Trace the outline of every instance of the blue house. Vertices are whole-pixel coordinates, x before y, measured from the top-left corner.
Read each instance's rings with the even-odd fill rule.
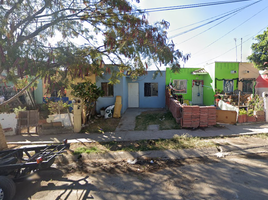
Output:
[[[166,75],[164,70],[156,76],[155,75],[156,71],[149,71],[146,75],[141,76],[134,80],[127,75],[120,78],[120,83],[113,85],[108,84],[111,75],[107,73],[102,77],[96,77],[96,85],[104,90],[104,96],[98,99],[96,105],[96,111],[99,112],[101,108],[116,104],[115,103],[116,96],[122,96],[122,104],[121,115],[125,112],[127,108],[165,108],[165,79]]]

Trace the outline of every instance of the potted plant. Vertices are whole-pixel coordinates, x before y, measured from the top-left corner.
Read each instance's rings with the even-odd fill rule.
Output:
[[[239,112],[238,119],[238,123],[243,123],[247,121],[247,111],[244,109],[240,109]]]
[[[254,110],[253,109],[249,109],[247,113],[247,122],[256,122],[256,119],[254,115]]]

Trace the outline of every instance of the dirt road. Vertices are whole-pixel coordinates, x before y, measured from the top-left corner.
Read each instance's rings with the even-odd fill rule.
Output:
[[[251,200],[266,199],[268,195],[268,154],[250,155],[244,156],[228,156],[224,158],[214,158],[198,159],[179,161],[140,161],[133,165],[126,163],[116,163],[104,164],[92,163],[86,169],[82,166],[78,169],[69,168],[62,171],[58,169],[53,169],[39,172],[34,174],[23,181],[17,184],[17,193],[15,199],[21,200],[28,199],[50,200],[55,199],[68,199],[72,200],[81,199],[138,199],[140,200],[147,199],[236,199]]]

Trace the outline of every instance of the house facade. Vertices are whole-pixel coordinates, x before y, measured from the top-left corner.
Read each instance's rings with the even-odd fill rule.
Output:
[[[165,108],[165,81],[166,79],[164,71],[160,72],[155,76],[156,71],[148,71],[146,75],[140,76],[136,79],[132,79],[129,75],[124,76],[119,79],[120,82],[114,85],[110,85],[109,80],[112,74],[105,73],[103,77],[96,77],[96,85],[104,90],[105,96],[98,98],[96,105],[96,111],[99,112],[101,108],[106,108],[107,106],[114,105],[117,96],[121,96],[121,101],[122,106],[121,113],[125,112],[127,108]]]
[[[214,97],[215,93],[225,93],[227,94],[232,93],[236,90],[239,90],[245,93],[254,93],[254,87],[256,79],[259,74],[258,69],[254,68],[253,63],[226,62],[216,62],[206,66],[205,68],[181,68],[179,73],[173,73],[168,67],[166,70],[166,85],[172,84],[173,90],[174,93],[183,97],[184,101],[189,102],[193,105],[214,105]]]
[[[166,72],[166,85],[170,85],[171,84],[174,89],[175,94],[183,96],[184,101],[189,101],[190,104],[197,105],[211,105],[208,100],[209,99],[208,94],[211,94],[213,97],[213,88],[211,87],[212,81],[210,77],[208,72],[206,70],[198,68],[181,68],[179,73],[173,73],[171,69],[167,67]]]

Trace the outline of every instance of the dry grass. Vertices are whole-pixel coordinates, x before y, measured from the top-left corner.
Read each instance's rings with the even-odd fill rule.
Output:
[[[159,125],[159,129],[162,130],[176,129],[180,129],[180,126],[176,122],[170,111],[163,110],[161,111],[147,111],[142,113],[138,116],[136,118],[136,123],[135,130],[147,130],[148,125]]]
[[[76,153],[102,153],[110,151],[129,151],[133,152],[138,151],[161,150],[176,149],[185,149],[204,148],[215,147],[216,145],[214,142],[208,139],[204,139],[197,137],[191,137],[190,135],[186,135],[178,136],[180,135],[176,135],[171,139],[148,140],[133,141],[127,142],[115,142],[93,143],[86,145],[81,145],[73,146],[73,151]]]
[[[110,132],[114,132],[120,121],[120,118],[110,118],[106,119],[102,118],[95,118],[97,119],[90,120],[87,125],[87,126],[82,128],[81,132],[88,133],[99,133]]]

